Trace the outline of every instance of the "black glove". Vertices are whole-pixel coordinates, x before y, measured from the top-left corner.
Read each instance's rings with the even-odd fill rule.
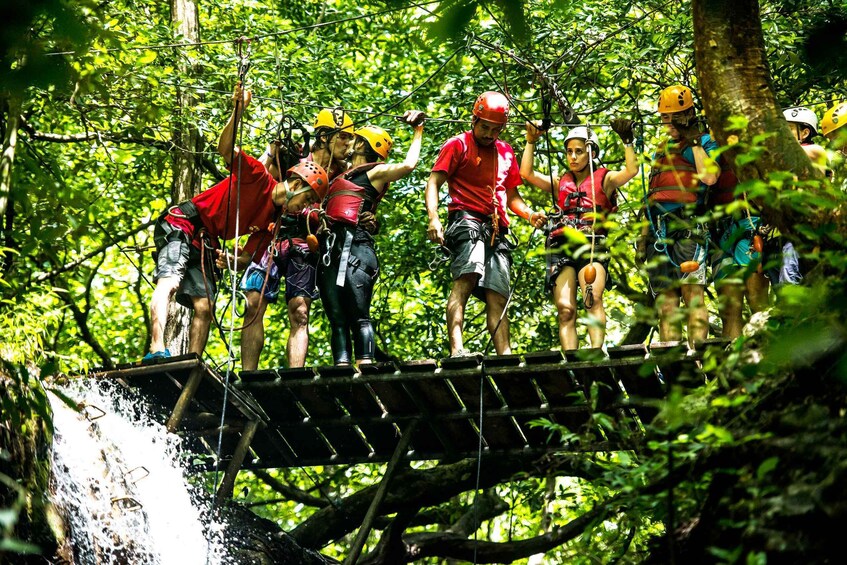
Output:
[[[700,146],[701,134],[696,116],[682,112],[678,112],[671,115],[671,124],[679,133],[682,139],[686,140],[691,146]]]
[[[406,111],[403,116],[400,120],[403,121],[409,125],[416,127],[420,125],[425,121],[427,117],[425,113],[421,111],[416,111]]]
[[[633,127],[634,121],[622,118],[616,118],[610,121],[610,125],[613,131],[615,131],[621,138],[624,144],[629,144],[633,143],[634,139]]]

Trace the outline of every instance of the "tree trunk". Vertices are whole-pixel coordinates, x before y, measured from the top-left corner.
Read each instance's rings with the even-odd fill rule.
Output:
[[[12,172],[15,154],[20,117],[21,101],[16,97],[11,97],[4,100],[6,114],[4,127],[2,156],[0,156],[0,245],[11,247],[12,218],[14,217],[14,207],[11,200]],[[12,254],[7,254],[2,257],[3,272],[8,271],[12,261]]]
[[[810,161],[790,130],[773,93],[762,31],[758,0],[692,0],[695,57],[700,91],[708,121],[720,145],[728,145],[735,141],[739,146],[724,153],[734,166],[740,181],[755,179],[767,179],[769,173],[777,171],[793,171],[801,180],[818,176]],[[791,233],[791,227],[800,219],[800,212],[780,207],[775,196],[764,201],[765,219],[784,233]],[[743,147],[753,145],[755,136],[776,132],[760,143],[765,151],[754,161],[746,164],[735,160],[743,151]],[[731,129],[730,118],[742,116],[750,121],[744,129]],[[787,182],[782,191],[795,188]],[[812,218],[801,218],[807,222]]]
[[[203,139],[197,127],[193,124],[191,111],[199,101],[191,90],[178,88],[172,137],[175,148],[173,152],[173,172],[171,192],[172,202],[176,203],[189,199],[199,193],[201,188],[201,166],[203,146]],[[196,42],[200,40],[198,11],[194,0],[171,0],[171,20],[176,40],[182,42]],[[189,310],[171,301],[165,333],[166,346],[173,354],[186,353],[188,346]],[[197,75],[189,50],[183,53],[178,52],[176,57],[178,73],[182,76],[190,78]]]

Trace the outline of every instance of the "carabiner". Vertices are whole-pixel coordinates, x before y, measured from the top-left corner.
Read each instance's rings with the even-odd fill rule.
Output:
[[[441,265],[448,262],[452,255],[451,251],[443,245],[439,245],[435,250],[434,258],[429,262],[428,266],[430,271],[433,271]]]
[[[327,246],[326,251],[321,258],[321,262],[325,267],[329,267],[331,263],[331,255],[334,245],[336,238],[336,232],[329,232],[331,233],[327,236],[326,243]]]

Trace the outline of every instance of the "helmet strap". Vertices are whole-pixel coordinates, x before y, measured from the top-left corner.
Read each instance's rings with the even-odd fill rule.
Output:
[[[303,187],[297,190],[293,191],[290,190],[287,178],[284,182],[286,189],[286,203],[290,202],[292,199],[298,195],[313,189],[308,183],[303,180]]]

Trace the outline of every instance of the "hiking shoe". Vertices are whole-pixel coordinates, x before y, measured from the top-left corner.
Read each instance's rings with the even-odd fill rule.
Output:
[[[450,355],[451,358],[474,357],[480,357],[483,355],[478,352],[473,352],[465,348],[463,348]]]
[[[143,357],[142,362],[146,362],[159,359],[163,359],[171,357],[171,352],[167,349],[162,350],[164,351],[150,352]]]

